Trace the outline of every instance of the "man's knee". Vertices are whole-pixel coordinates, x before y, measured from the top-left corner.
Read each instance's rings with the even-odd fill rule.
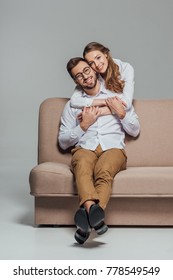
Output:
[[[94,169],[94,177],[97,178],[104,178],[105,180],[109,180],[115,176],[120,170],[121,169],[119,164],[112,166],[107,162],[106,164],[106,162],[103,164],[97,164]]]
[[[91,154],[86,151],[86,152],[82,150],[79,150],[73,155],[71,164],[73,169],[77,169],[76,168],[79,170],[82,170],[86,172],[90,170],[91,170],[93,174],[93,172],[96,160],[97,159],[93,158]]]
[[[82,158],[76,158],[72,160],[72,166],[73,168],[77,167],[81,169],[86,169],[89,165],[90,167],[90,161],[89,161],[84,157],[80,157]]]

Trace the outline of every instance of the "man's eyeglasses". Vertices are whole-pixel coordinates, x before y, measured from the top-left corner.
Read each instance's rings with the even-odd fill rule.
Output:
[[[79,81],[83,79],[84,78],[84,74],[87,75],[89,75],[91,71],[91,67],[85,67],[82,72],[76,74],[74,78],[74,79]]]

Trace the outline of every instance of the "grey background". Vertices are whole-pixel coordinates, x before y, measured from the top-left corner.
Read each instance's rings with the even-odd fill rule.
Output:
[[[7,235],[7,228],[9,236],[8,243],[11,237],[10,233],[12,225],[33,225],[33,199],[29,194],[28,178],[30,170],[37,163],[37,126],[39,105],[45,99],[51,97],[70,97],[73,91],[74,84],[66,71],[66,63],[71,57],[81,56],[84,46],[91,41],[97,41],[104,44],[110,48],[113,57],[130,62],[135,70],[135,99],[156,99],[172,98],[173,62],[173,34],[172,29],[173,17],[173,4],[172,0],[89,0],[60,1],[56,0],[0,0],[0,136],[0,191],[1,207],[1,215],[4,220],[4,227],[1,219],[2,234]],[[16,236],[20,236],[18,226]]]
[[[71,57],[82,55],[83,48],[89,41],[97,41],[107,45],[110,49],[113,56],[131,63],[135,70],[135,98],[172,98],[173,62],[173,34],[172,30],[173,2],[169,0],[164,1],[160,0],[110,0],[106,1],[94,0],[75,0],[71,1],[43,0],[0,0],[0,88],[1,98],[0,102],[1,152],[1,158],[15,159],[19,157],[23,160],[35,160],[37,137],[37,117],[39,104],[47,97],[64,96],[70,97],[73,91],[74,84],[66,71],[66,63]]]

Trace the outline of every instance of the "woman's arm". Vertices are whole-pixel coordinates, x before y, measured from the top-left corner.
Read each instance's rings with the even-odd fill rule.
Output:
[[[115,63],[119,66],[119,70],[121,75],[121,80],[124,80],[125,82],[125,84],[123,90],[121,99],[126,103],[126,110],[128,110],[131,108],[134,96],[134,68],[130,64],[126,62],[122,62],[122,61],[118,59],[114,59]]]
[[[84,96],[81,91],[76,88],[72,96],[71,95],[70,103],[71,107],[80,109],[84,107],[96,106],[103,107],[101,106],[106,106],[106,104],[105,99],[95,99],[87,97]]]
[[[101,106],[103,107],[99,107],[99,116],[113,115],[111,114],[113,114],[111,110],[110,110],[108,106]],[[82,112],[77,115],[77,119],[80,123],[82,120]],[[94,106],[92,107],[96,107],[98,106]]]
[[[76,87],[72,96],[71,97],[70,102],[70,106],[73,108],[82,109],[80,108],[86,107],[90,107],[93,101],[91,98],[84,98],[82,91],[77,89],[77,87]]]

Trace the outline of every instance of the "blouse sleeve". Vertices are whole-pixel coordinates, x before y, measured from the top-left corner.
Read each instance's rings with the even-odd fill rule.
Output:
[[[80,109],[84,107],[88,107],[92,105],[93,99],[92,99],[85,97],[85,99],[81,90],[80,90],[76,87],[72,96],[71,95],[70,104],[71,107]]]

